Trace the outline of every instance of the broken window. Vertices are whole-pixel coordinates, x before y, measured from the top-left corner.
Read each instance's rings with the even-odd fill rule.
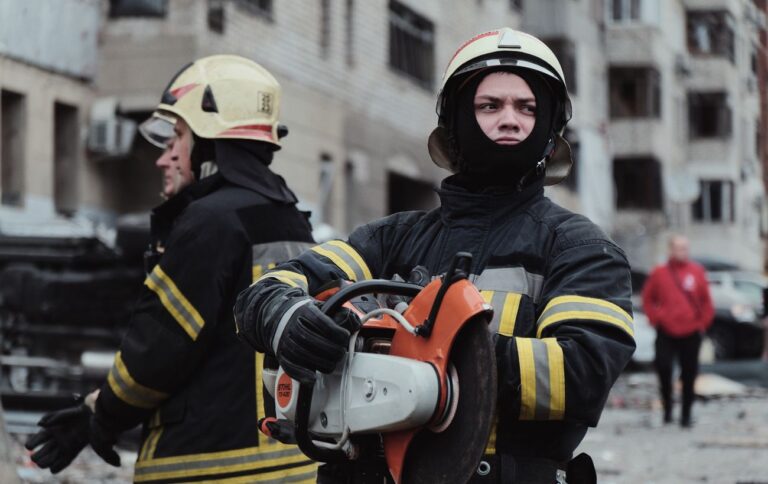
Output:
[[[730,13],[723,11],[687,11],[687,40],[689,52],[698,56],[714,56],[725,57],[734,63],[735,55],[734,20]]]
[[[576,50],[574,44],[570,40],[559,38],[561,39],[542,39],[553,52],[560,62],[568,89],[569,93],[576,94],[577,90],[576,59]]]
[[[207,20],[209,29],[214,32],[219,33],[224,33],[225,25],[225,8],[224,6],[225,0],[208,0],[208,5]]]
[[[661,101],[660,78],[658,71],[650,67],[610,67],[609,72],[609,99],[611,118],[659,118],[661,111]]]
[[[113,18],[126,17],[165,17],[167,13],[167,0],[109,0],[109,17]]]
[[[689,136],[691,139],[702,138],[725,138],[731,135],[732,116],[730,107],[728,106],[726,93],[722,92],[691,92],[688,94],[689,130]]]
[[[732,222],[735,220],[734,185],[733,181],[713,180],[700,180],[701,192],[699,197],[694,203],[692,207],[693,217],[695,221],[710,222]]]
[[[437,198],[432,184],[392,172],[388,172],[388,214],[412,210],[429,210],[437,206]]]
[[[251,14],[259,16],[271,21],[273,18],[273,0],[236,0],[235,4],[239,6],[244,10]]]
[[[0,129],[0,146],[2,150],[0,154],[0,196],[2,205],[19,206],[23,205],[26,122],[26,97],[21,94],[3,90],[0,97]]]
[[[614,22],[631,22],[640,20],[641,16],[641,0],[609,0],[610,15],[609,18]]]
[[[67,215],[73,215],[77,207],[77,176],[78,162],[80,155],[80,130],[79,115],[77,107],[57,102],[54,108],[54,204],[57,212]]]
[[[345,47],[346,49],[345,54],[347,66],[353,66],[355,62],[354,55],[354,0],[346,0],[345,23]]]
[[[395,70],[415,80],[423,87],[431,90],[434,74],[434,27],[432,22],[399,2],[393,0],[389,1],[389,65]]]
[[[640,157],[636,158],[618,158],[613,161],[613,171],[617,208],[625,209],[660,210],[662,206],[662,185],[660,164],[656,159],[649,157]]]
[[[329,54],[330,43],[331,39],[331,9],[330,0],[321,0],[320,31],[320,38],[319,43],[322,57],[327,58]]]

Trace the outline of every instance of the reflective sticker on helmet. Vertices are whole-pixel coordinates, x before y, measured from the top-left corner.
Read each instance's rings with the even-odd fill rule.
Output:
[[[272,100],[272,95],[268,93],[259,92],[259,106],[258,111],[271,116],[273,103]]]
[[[508,48],[519,49],[522,47],[519,36],[518,37],[517,33],[511,30],[506,30],[499,40],[498,45],[499,48]]]
[[[188,84],[169,91],[171,95],[175,98],[175,101],[177,101],[190,91],[200,84],[195,83],[191,83],[193,84]]]
[[[464,48],[476,41],[489,36],[497,35],[499,33],[498,29],[493,31],[491,31],[479,34],[474,37],[470,39],[460,46],[451,58],[448,64],[449,66]]]

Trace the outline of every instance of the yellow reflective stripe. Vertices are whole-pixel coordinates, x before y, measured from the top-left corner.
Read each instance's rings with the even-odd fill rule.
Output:
[[[528,338],[516,338],[521,381],[521,397],[520,420],[531,420],[535,417],[536,401],[536,373],[532,341]]]
[[[495,413],[493,421],[491,431],[487,445],[484,453],[490,455],[496,454],[496,443],[497,435],[498,417],[498,413]]]
[[[304,289],[306,291],[308,287],[308,281],[305,275],[296,272],[285,270],[277,270],[268,272],[260,277],[255,283],[257,283],[269,278],[276,279],[290,286]]]
[[[132,406],[142,408],[153,408],[170,395],[150,388],[140,384],[131,376],[122,358],[121,352],[119,350],[115,357],[114,363],[108,375],[108,384],[114,393],[122,400]]]
[[[634,331],[625,321],[605,314],[592,311],[565,311],[548,317],[540,323],[536,336],[540,338],[545,328],[560,321],[572,319],[579,320],[595,320],[611,324],[621,328],[634,338]]]
[[[315,246],[309,250],[311,250],[329,259],[339,268],[346,274],[348,280],[354,281],[358,280],[356,276],[353,269],[338,255],[320,246]]]
[[[205,323],[203,319],[198,312],[181,292],[176,285],[158,264],[146,279],[145,284],[151,290],[156,293],[165,308],[182,327],[193,340],[196,340]]]
[[[256,281],[262,276],[263,272],[263,266],[259,264],[255,265],[253,265],[252,270],[252,281]]]
[[[591,304],[603,307],[617,312],[626,317],[628,321],[633,321],[633,318],[623,309],[619,306],[606,300],[595,298],[573,295],[566,296],[559,296],[552,299],[545,308],[544,313],[548,309],[557,304],[574,303]]]
[[[312,463],[312,467],[306,466],[301,466],[293,468],[265,473],[254,474],[230,478],[218,478],[211,480],[194,481],[197,483],[207,484],[222,483],[235,484],[250,483],[267,481],[275,483],[280,478],[280,482],[284,482],[294,484],[314,484],[316,481],[316,465]],[[299,480],[287,479],[291,477],[297,478]],[[310,476],[304,480],[304,476]]]
[[[149,436],[147,440],[148,446],[147,451],[145,456],[145,460],[153,458],[156,451],[157,446],[164,428],[162,426],[156,428],[151,431]]]
[[[512,337],[514,332],[515,324],[521,300],[521,294],[517,293],[507,293],[503,306],[498,333],[505,336]]]
[[[493,291],[487,290],[481,290],[480,292],[481,296],[486,304],[491,304],[492,299],[493,295]]]
[[[564,415],[565,407],[565,378],[564,357],[562,348],[558,343],[556,338],[545,338],[541,340],[546,344],[548,358],[550,391],[550,397],[549,420],[562,420]]]
[[[228,465],[213,465],[206,467],[191,469],[183,469],[172,471],[138,473],[134,475],[134,482],[142,482],[154,480],[204,476],[210,474],[230,473],[244,471],[265,469],[277,466],[292,464],[297,464],[308,460],[307,456],[300,454],[272,459],[268,459],[240,464]],[[136,467],[148,468],[161,459],[153,459],[147,461],[137,462]],[[258,475],[261,479],[271,475],[279,478],[281,470],[268,473]],[[207,457],[200,457],[200,460],[207,460]],[[186,457],[191,459],[191,455]]]
[[[338,240],[328,241],[326,245],[337,247],[343,251],[351,257],[357,264],[360,268],[365,279],[373,279],[371,271],[358,252],[348,244]]]

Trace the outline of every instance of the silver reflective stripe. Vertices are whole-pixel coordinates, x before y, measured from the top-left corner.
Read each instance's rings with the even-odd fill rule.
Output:
[[[535,420],[545,420],[549,418],[550,410],[550,397],[551,393],[550,386],[550,378],[549,361],[547,347],[544,341],[536,339],[532,339],[536,380],[536,391]]]
[[[253,265],[260,265],[265,266],[271,263],[280,263],[288,261],[295,258],[305,251],[312,247],[314,244],[305,242],[289,241],[279,241],[260,244],[252,245],[252,261]]]
[[[190,461],[163,464],[162,462],[158,463],[154,463],[150,460],[145,463],[137,464],[135,470],[135,478],[148,474],[184,471],[202,470],[212,468],[210,472],[221,472],[221,469],[214,469],[221,467],[225,468],[239,465],[255,463],[272,460],[277,458],[294,456],[298,454],[298,450],[295,447],[290,449],[268,452],[256,452],[245,455],[239,456],[213,458]]]
[[[277,327],[272,341],[273,351],[277,355],[277,349],[283,332],[288,322],[295,312],[301,307],[307,304],[313,303],[311,298],[307,298],[290,307],[283,315],[279,322]]]
[[[506,267],[504,268],[492,268],[486,269],[479,275],[473,275],[471,279],[477,288],[481,290],[486,290],[512,292],[527,295],[536,303],[540,302],[544,278],[542,275],[527,272],[523,267]]]
[[[493,291],[492,296],[490,303],[493,309],[493,317],[491,322],[489,328],[492,334],[497,334],[500,328],[500,323],[504,307],[505,298],[507,294],[504,292],[497,291]]]

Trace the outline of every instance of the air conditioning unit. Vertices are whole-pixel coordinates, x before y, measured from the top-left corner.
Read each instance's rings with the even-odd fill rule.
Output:
[[[118,157],[127,155],[130,151],[137,128],[136,123],[130,119],[118,117],[103,119],[96,119],[91,122],[88,135],[88,149],[93,154],[102,157]]]

